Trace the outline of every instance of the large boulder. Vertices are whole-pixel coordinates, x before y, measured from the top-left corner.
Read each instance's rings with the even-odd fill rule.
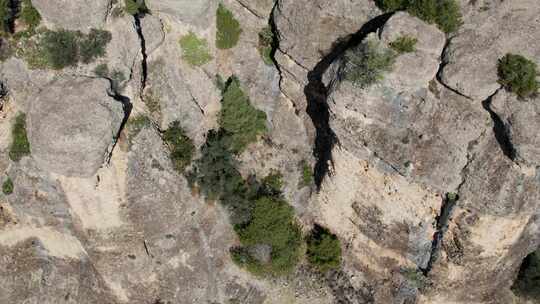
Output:
[[[62,28],[72,30],[80,30],[86,32],[91,28],[100,28],[106,21],[109,10],[110,0],[97,0],[93,1],[77,0],[32,0],[32,4],[36,7],[43,19],[46,25],[49,25],[55,28]]]
[[[52,82],[47,88],[37,95],[31,105],[28,115],[28,133],[32,154],[39,166],[48,171],[68,176],[92,176],[103,163],[117,135],[124,116],[122,104],[107,94],[109,83],[103,79],[65,77]]]

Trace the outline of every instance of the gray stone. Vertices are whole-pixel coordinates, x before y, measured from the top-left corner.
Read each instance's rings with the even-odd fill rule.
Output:
[[[42,17],[44,23],[55,28],[62,28],[72,30],[80,30],[86,32],[91,28],[101,28],[104,24],[106,20],[110,4],[110,0],[96,0],[92,1],[80,0],[71,0],[67,1],[63,0],[32,0],[32,4],[36,7]]]

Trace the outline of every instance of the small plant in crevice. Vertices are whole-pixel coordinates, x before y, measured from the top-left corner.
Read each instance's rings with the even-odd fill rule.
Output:
[[[339,239],[327,229],[318,225],[316,225],[306,239],[307,247],[307,260],[321,272],[326,272],[333,269],[338,269],[341,264],[341,244]]]
[[[185,35],[180,38],[179,43],[182,49],[182,58],[192,66],[201,66],[211,61],[212,57],[209,52],[208,45],[206,39],[198,38],[193,32],[189,32],[189,34]]]
[[[266,113],[257,109],[251,105],[248,97],[241,88],[240,81],[235,77],[231,77],[227,83],[226,89],[223,94],[222,107],[218,119],[220,126],[224,131],[225,138],[228,139],[228,143],[231,151],[236,154],[240,153],[251,143],[256,141],[258,137],[267,132],[266,121]]]
[[[146,5],[144,0],[124,0],[124,9],[127,14],[134,15],[145,14],[149,13],[149,10]]]
[[[8,195],[12,194],[14,189],[14,185],[12,179],[8,176],[4,182],[3,181],[2,187],[2,191],[4,195]]]
[[[395,51],[400,54],[414,52],[416,49],[416,44],[418,40],[414,37],[406,35],[399,37],[393,41],[389,44],[391,48]]]
[[[413,286],[418,289],[423,289],[429,285],[429,280],[422,272],[415,268],[412,268],[408,267],[406,268],[402,268],[400,272],[403,277],[407,280],[407,282]]]
[[[229,49],[234,47],[238,43],[242,29],[240,28],[240,24],[231,11],[225,7],[222,3],[220,3],[217,10],[216,15],[216,24],[217,28],[216,39],[216,45],[218,49]]]
[[[523,261],[521,266],[517,277],[512,287],[512,291],[517,295],[526,299],[535,301],[540,304],[539,298],[540,300],[540,249],[537,249],[536,251],[528,255]]]
[[[272,169],[269,175],[266,176],[261,182],[261,183],[264,188],[265,193],[267,193],[271,195],[279,195],[281,192],[284,185],[283,175],[280,171],[273,169]]]
[[[275,40],[274,34],[270,26],[266,26],[266,27],[262,29],[259,33],[259,37],[258,48],[260,54],[265,64],[272,66],[274,63],[272,57],[274,38]]]
[[[24,22],[25,25],[27,25],[29,31],[34,31],[34,29],[38,27],[41,21],[41,16],[39,12],[32,4],[31,0],[23,0],[21,4],[21,10],[19,16],[20,20]]]
[[[537,79],[539,73],[535,62],[521,55],[508,53],[498,61],[498,71],[499,83],[505,87],[508,91],[516,93],[519,97],[526,98],[534,95],[538,92],[540,85]]]
[[[163,134],[163,139],[169,148],[170,152],[170,158],[176,171],[182,173],[186,167],[190,164],[193,157],[195,151],[195,147],[192,140],[187,136],[181,126],[179,121],[174,121],[169,127]]]
[[[26,115],[23,113],[21,113],[16,116],[14,125],[12,129],[12,142],[9,148],[9,158],[13,161],[17,162],[25,156],[30,155],[30,144],[28,140],[26,129]]]
[[[312,168],[306,160],[302,160],[299,164],[299,168],[301,173],[301,179],[299,183],[299,187],[306,187],[312,185],[314,181],[314,173]]]
[[[161,116],[161,107],[160,98],[156,91],[150,88],[147,88],[146,92],[144,94],[143,102],[147,107],[149,111],[152,116],[153,117],[157,119]]]
[[[385,47],[376,39],[367,37],[369,38],[353,49],[346,51],[344,61],[340,71],[340,74],[344,79],[353,83],[354,85],[364,89],[380,81],[384,78],[384,73],[392,70],[394,62],[395,62],[396,54],[393,50]]]

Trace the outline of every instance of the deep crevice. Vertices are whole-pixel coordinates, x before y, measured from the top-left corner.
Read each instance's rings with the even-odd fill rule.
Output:
[[[446,54],[447,50],[452,38],[447,38],[440,57],[441,64],[440,62],[439,68],[436,74],[436,78],[437,80],[442,86],[456,94],[472,101],[471,97],[464,94],[446,84],[442,79],[442,73],[445,67],[448,63],[448,61],[444,58]]]
[[[140,94],[142,98],[146,86],[148,70],[147,59],[146,47],[146,43],[141,24],[141,18],[145,18],[143,14],[137,14],[133,16],[135,25],[135,29],[138,35],[140,41],[141,47],[141,53],[142,57],[141,66],[142,71],[141,80],[141,85]]]
[[[315,183],[319,190],[325,176],[329,174],[329,165],[333,163],[332,154],[332,150],[338,142],[337,137],[329,125],[330,115],[329,108],[327,102],[329,88],[324,84],[322,79],[324,74],[333,62],[341,56],[346,50],[354,47],[360,44],[365,38],[369,34],[376,31],[383,26],[394,13],[386,13],[372,19],[362,26],[358,32],[342,39],[337,40],[332,49],[312,70],[308,72],[308,84],[305,86],[304,91],[307,101],[307,113],[310,117],[316,129],[315,145],[313,153],[316,159],[316,164],[314,170]]]
[[[129,98],[125,96],[120,94],[116,89],[115,83],[113,79],[108,77],[102,77],[109,82],[110,88],[107,94],[112,98],[117,101],[121,103],[124,114],[123,118],[118,131],[114,139],[113,145],[106,159],[106,163],[109,164],[111,160],[112,155],[120,137],[122,132],[124,129],[130,117],[133,106]]]
[[[491,109],[491,103],[494,96],[498,93],[500,89],[498,89],[491,95],[485,100],[482,103],[483,108],[489,113],[493,122],[493,131],[496,139],[504,155],[512,161],[516,160],[517,153],[515,148],[511,140],[511,136],[509,127],[507,126],[498,114]]]

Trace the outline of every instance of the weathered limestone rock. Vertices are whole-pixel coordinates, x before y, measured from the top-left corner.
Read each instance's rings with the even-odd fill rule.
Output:
[[[540,40],[540,22],[537,17],[540,13],[540,2],[533,0],[524,0],[522,1],[505,1],[491,9],[484,10],[471,16],[451,39],[444,56],[444,61],[448,63],[442,69],[441,78],[444,83],[463,94],[474,99],[484,100],[496,91],[500,86],[497,82],[497,61],[507,53],[513,53],[520,54],[534,60],[540,64],[540,44],[530,42]]]
[[[124,115],[121,103],[108,95],[109,84],[106,80],[86,78],[66,77],[50,83],[46,89],[36,96],[32,104],[27,117],[27,126],[32,155],[40,167],[48,171],[68,176],[81,176],[85,177],[93,175],[102,164],[117,134]]]
[[[72,30],[80,30],[86,32],[91,28],[101,28],[106,21],[109,10],[110,0],[96,0],[92,1],[80,0],[32,0],[32,4],[36,7],[42,17],[44,23],[55,28],[62,28]]]

